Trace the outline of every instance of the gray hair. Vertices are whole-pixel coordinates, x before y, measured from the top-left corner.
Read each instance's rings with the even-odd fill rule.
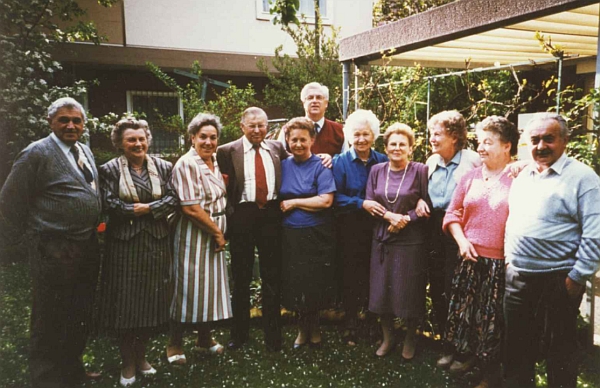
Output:
[[[190,137],[195,136],[200,130],[203,126],[211,125],[215,127],[217,131],[217,137],[219,137],[222,129],[222,125],[219,117],[213,114],[209,113],[199,113],[194,117],[188,125],[187,130]]]
[[[83,107],[79,102],[74,99],[70,97],[64,97],[56,100],[50,105],[47,111],[47,117],[51,120],[57,113],[59,109],[66,108],[76,109],[81,112],[84,122],[87,121],[87,117],[85,111]]]
[[[428,121],[427,126],[430,131],[437,125],[441,126],[448,134],[456,139],[456,150],[461,150],[467,145],[467,134],[468,134],[466,122],[461,113],[456,110],[451,110],[449,111],[443,111],[431,117]]]
[[[263,116],[268,119],[266,112],[262,109],[257,107],[248,107],[242,114],[240,122],[243,125],[246,118],[247,117],[251,115],[256,116]]]
[[[525,133],[528,133],[534,125],[540,122],[552,120],[559,124],[560,130],[560,135],[565,139],[569,138],[570,131],[567,123],[565,118],[559,114],[550,112],[542,112],[535,114],[525,127]]]
[[[301,91],[301,101],[304,102],[308,93],[309,89],[319,89],[324,96],[325,100],[329,100],[329,91],[328,87],[317,82],[313,82],[306,84]]]
[[[353,135],[360,125],[365,124],[373,134],[376,140],[380,134],[380,122],[373,112],[370,110],[358,109],[347,117],[344,126],[344,130],[346,137],[350,139]]]
[[[128,129],[144,129],[148,144],[150,147],[152,140],[152,136],[147,121],[143,120],[137,120],[133,117],[127,117],[120,120],[114,125],[110,135],[113,146],[117,149],[121,149],[122,144],[123,140],[123,133]]]

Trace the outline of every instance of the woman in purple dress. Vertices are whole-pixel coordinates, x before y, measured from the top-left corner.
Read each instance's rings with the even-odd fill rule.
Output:
[[[425,243],[426,231],[425,218],[417,217],[415,209],[419,200],[425,200],[429,205],[427,167],[423,164],[409,161],[415,141],[413,131],[407,125],[396,123],[388,128],[383,136],[389,162],[373,166],[367,184],[366,199],[376,201],[385,207],[385,212],[375,208],[371,213],[376,219],[373,235],[370,274],[369,310],[379,315],[383,333],[383,340],[375,355],[381,357],[387,356],[396,346],[393,330],[393,317],[405,319],[407,331],[401,356],[408,361],[415,355],[416,326],[425,313],[426,273],[427,264]]]

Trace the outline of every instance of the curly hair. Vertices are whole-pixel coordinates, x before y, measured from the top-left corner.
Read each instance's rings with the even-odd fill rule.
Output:
[[[390,125],[386,130],[383,136],[384,143],[387,147],[389,139],[392,135],[397,134],[406,136],[409,142],[409,146],[412,148],[414,146],[415,140],[414,132],[408,125],[396,122]]]
[[[196,135],[200,130],[203,126],[211,125],[216,128],[217,132],[217,137],[220,137],[222,126],[221,122],[219,117],[213,114],[209,113],[200,113],[194,117],[188,125],[187,130],[189,136],[192,137]]]
[[[484,120],[477,124],[476,129],[478,131],[487,131],[495,133],[499,135],[500,139],[503,143],[511,143],[510,156],[516,156],[518,149],[518,144],[520,136],[519,132],[514,124],[504,117],[493,115],[484,119]]]
[[[376,140],[380,134],[380,122],[373,112],[369,110],[358,109],[347,117],[344,126],[344,132],[347,138],[350,139],[353,137],[354,133],[360,125],[365,124],[368,128],[373,134]]]
[[[123,139],[123,133],[128,129],[144,129],[147,138],[148,146],[150,146],[152,141],[152,136],[147,121],[143,120],[137,120],[133,117],[127,117],[120,120],[114,125],[110,135],[111,141],[113,145],[116,149],[120,150],[122,145]]]
[[[467,128],[465,118],[456,110],[451,110],[449,111],[443,111],[431,117],[427,123],[427,127],[430,131],[437,125],[443,127],[448,134],[456,139],[456,146],[457,150],[463,149],[467,143]]]
[[[316,134],[314,127],[314,123],[310,120],[304,117],[297,117],[290,120],[284,127],[286,140],[292,130],[296,129],[307,130],[311,138],[315,138]]]

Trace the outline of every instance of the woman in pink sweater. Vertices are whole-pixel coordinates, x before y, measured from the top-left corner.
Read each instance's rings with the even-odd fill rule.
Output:
[[[505,284],[504,241],[505,224],[508,216],[508,195],[512,180],[508,164],[516,153],[519,134],[514,125],[504,117],[490,116],[477,125],[478,150],[484,165],[467,173],[458,184],[444,219],[443,228],[446,233],[451,233],[457,243],[462,261],[455,273],[450,299],[449,314],[446,326],[446,340],[452,352],[443,357],[454,357],[449,372],[461,374],[480,361],[484,376],[478,388],[493,386],[500,383],[500,356],[503,327],[502,304]]]

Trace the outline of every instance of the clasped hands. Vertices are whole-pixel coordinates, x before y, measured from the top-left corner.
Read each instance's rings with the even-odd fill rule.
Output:
[[[388,231],[391,233],[397,233],[405,227],[410,221],[410,217],[407,215],[398,214],[390,212],[382,205],[375,201],[371,200],[364,200],[363,203],[363,208],[371,215],[375,217],[382,217],[391,224],[388,227]]]

